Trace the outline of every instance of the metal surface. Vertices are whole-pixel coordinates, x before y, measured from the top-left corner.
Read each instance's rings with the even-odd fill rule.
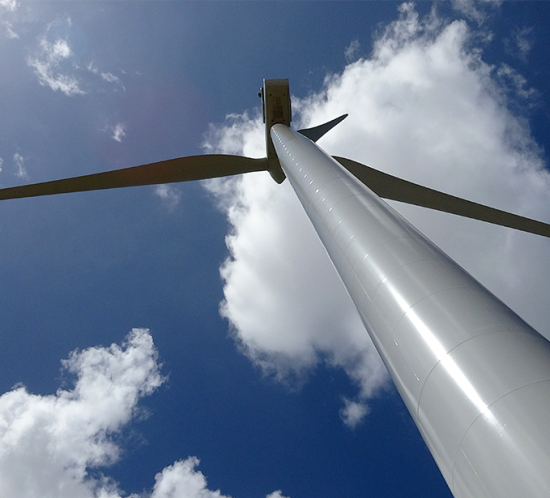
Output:
[[[271,136],[282,167],[297,194],[341,277],[414,420],[455,497],[550,497],[550,343],[528,325],[355,177],[309,140],[281,124],[272,126]]]

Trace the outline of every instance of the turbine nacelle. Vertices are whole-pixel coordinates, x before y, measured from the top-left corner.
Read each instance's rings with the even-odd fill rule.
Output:
[[[271,127],[276,124],[283,124],[289,127],[292,119],[291,110],[291,105],[288,79],[263,79],[264,83],[260,94],[262,101],[263,121],[265,125],[266,149],[266,156],[269,164],[268,170],[273,179],[279,184],[283,182],[286,177],[280,165],[270,134]]]

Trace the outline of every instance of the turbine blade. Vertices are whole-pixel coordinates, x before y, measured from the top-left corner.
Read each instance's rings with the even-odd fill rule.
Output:
[[[251,172],[267,170],[267,160],[228,155],[200,155],[179,158],[138,166],[94,174],[22,186],[0,189],[0,200],[86,191],[159,184],[197,180],[228,176]]]
[[[311,128],[299,130],[297,132],[308,138],[314,142],[316,142],[324,135],[348,116],[348,114],[344,114],[326,123]]]
[[[337,161],[378,195],[383,198],[389,199],[424,207],[495,224],[543,236],[550,237],[550,225],[545,223],[473,202],[413,183],[374,169],[355,161],[340,157],[334,157]]]

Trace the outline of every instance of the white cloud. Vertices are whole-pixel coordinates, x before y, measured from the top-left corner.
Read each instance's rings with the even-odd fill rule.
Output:
[[[287,498],[283,496],[281,490],[278,490],[266,496],[266,498]]]
[[[89,72],[99,76],[102,80],[109,83],[113,83],[119,86],[124,90],[126,89],[123,84],[121,79],[112,73],[110,72],[102,72],[95,66],[94,62],[90,62],[86,68]]]
[[[120,451],[112,436],[132,419],[138,398],[152,393],[162,382],[153,341],[147,330],[134,329],[122,347],[114,344],[108,348],[92,348],[79,352],[74,352],[62,363],[65,369],[77,377],[73,390],[59,389],[55,395],[42,396],[29,393],[24,387],[19,387],[0,396],[0,495],[13,497],[50,496],[73,498],[111,495],[116,488],[109,480],[91,477],[89,470],[114,463],[119,457]]]
[[[522,59],[525,61],[531,49],[533,44],[532,35],[532,28],[525,28],[518,31],[515,35],[515,42],[519,53]]]
[[[243,114],[231,114],[226,117],[226,123],[222,126],[210,125],[208,133],[203,145],[206,152],[211,153],[218,151],[228,154],[243,154],[250,157],[265,157],[266,151],[265,145],[260,124],[261,116],[257,111],[253,117],[246,112]]]
[[[0,158],[0,173],[2,170],[3,160],[4,159]]]
[[[153,491],[149,498],[231,498],[223,494],[218,490],[214,491],[207,489],[207,481],[204,475],[200,471],[196,471],[195,468],[199,463],[199,459],[195,457],[190,457],[185,460],[181,460],[166,468],[155,476],[155,483]],[[280,491],[276,491],[266,496],[266,498],[284,498]],[[130,498],[138,498],[135,494]]]
[[[503,83],[510,87],[513,93],[522,99],[534,101],[539,94],[534,88],[528,88],[526,78],[524,77],[507,64],[502,64],[499,68],[496,74],[503,80]]]
[[[397,21],[391,23],[375,42],[372,57],[349,64],[341,74],[327,76],[324,90],[303,100],[293,99],[295,123],[304,127],[319,124],[349,111],[350,117],[320,140],[323,148],[332,154],[345,156],[415,182],[538,219],[550,221],[549,175],[524,120],[511,113],[508,99],[526,87],[513,72],[514,86],[504,87],[494,68],[483,62],[481,50],[475,46],[475,35],[464,21],[445,22],[434,13],[420,19],[411,4],[403,4]],[[264,173],[209,183],[233,227],[226,240],[231,255],[221,269],[225,298],[220,310],[232,325],[237,342],[252,361],[283,380],[292,374],[302,375],[321,361],[343,368],[360,387],[360,405],[385,382],[384,369],[287,181],[279,187]],[[394,202],[395,207],[467,269],[542,332],[548,334],[545,296],[550,295],[550,269],[546,263],[549,240]],[[264,155],[264,135],[261,119],[244,114],[210,130],[207,151]],[[532,265],[541,266],[533,273]]]
[[[510,53],[520,59],[521,61],[526,62],[530,52],[534,43],[534,33],[532,28],[526,27],[512,31],[511,37],[504,40],[505,46]]]
[[[126,125],[120,122],[114,123],[116,124],[111,124],[107,123],[104,127],[99,130],[108,134],[109,134],[112,139],[120,143],[121,143],[126,136]]]
[[[487,19],[487,15],[484,11],[488,8],[499,6],[503,0],[451,0],[451,3],[454,9],[463,14],[470,19],[475,21],[479,24],[481,24]]]
[[[0,496],[14,498],[53,496],[57,498],[120,498],[128,495],[120,490],[116,482],[101,472],[120,459],[121,453],[116,436],[139,412],[137,404],[140,398],[152,394],[165,380],[161,374],[157,352],[148,329],[133,329],[122,346],[114,344],[107,348],[96,347],[74,352],[62,363],[65,371],[75,376],[76,380],[73,390],[59,389],[56,394],[43,396],[29,393],[24,387],[18,386],[0,396]],[[194,468],[200,463],[196,457],[189,457],[165,468],[155,476],[155,484],[151,493],[131,494],[129,498],[226,498],[220,492],[208,490],[205,476]]]
[[[344,368],[352,378],[359,383],[363,396],[369,396],[387,380],[385,370],[366,333],[350,300],[288,182],[277,186],[269,175],[259,173],[241,177],[207,182],[208,188],[215,194],[234,229],[226,239],[231,256],[220,269],[224,284],[225,301],[221,306],[222,315],[230,321],[237,341],[247,355],[267,373],[275,375],[281,381],[302,382],[306,372],[323,358],[330,365]],[[236,153],[235,147],[242,147],[244,155],[261,155],[265,146],[261,118],[252,120],[246,114],[242,118],[243,135],[233,141],[238,117],[232,116],[227,136],[219,136],[223,129],[212,130],[208,143],[213,144],[213,137],[219,137],[220,147],[210,150],[227,153]]]
[[[112,138],[116,141],[120,143],[122,140],[126,135],[125,129],[125,125],[121,123],[117,123],[112,129],[113,134]]]
[[[67,73],[73,69],[72,64],[63,64],[71,58],[72,52],[68,40],[60,38],[52,42],[48,41],[46,36],[41,39],[39,44],[40,50],[40,55],[34,58],[28,56],[27,63],[35,72],[41,85],[50,87],[53,91],[60,91],[68,96],[83,94],[85,93],[81,88],[77,78]]]
[[[207,483],[203,474],[199,471],[195,471],[193,468],[199,464],[199,460],[195,457],[191,457],[183,461],[176,462],[171,466],[167,467],[160,473],[155,476],[156,481],[151,498],[177,498],[181,497],[192,498],[225,498],[219,491],[212,491],[207,489]]]
[[[116,76],[111,73],[107,72],[101,72],[100,75],[102,79],[106,81],[111,83],[115,83],[119,85],[124,89],[125,89],[123,84],[119,77]]]
[[[356,427],[364,418],[368,414],[369,410],[368,406],[363,403],[354,401],[344,398],[344,407],[340,411],[340,415],[345,425],[352,429]]]
[[[171,210],[175,208],[179,204],[181,197],[181,192],[175,187],[171,185],[161,184],[156,186],[154,193],[161,198],[166,207]]]
[[[102,71],[96,67],[93,61],[83,62],[76,57],[71,46],[72,20],[68,18],[58,19],[49,24],[39,42],[38,50],[36,55],[27,57],[27,65],[33,69],[41,85],[49,87],[54,91],[60,91],[68,96],[81,95],[88,93],[98,88],[98,84],[113,84],[125,89],[121,80],[111,72]],[[8,36],[12,35],[18,36],[11,30],[10,26],[6,26],[8,30]]]
[[[8,38],[13,39],[18,39],[19,37],[19,35],[12,29],[12,25],[11,24],[6,22],[7,23],[4,23],[6,30],[6,31]]]
[[[360,42],[356,39],[355,38],[345,50],[344,54],[347,62],[351,62],[355,60],[358,52],[360,48]]]
[[[60,91],[68,96],[81,95],[85,93],[80,87],[79,81],[74,77],[69,75],[57,73],[55,72],[56,68],[54,64],[36,59],[28,58],[28,65],[34,69],[41,85],[50,87],[54,91]]]
[[[0,0],[0,7],[2,7],[12,12],[16,10],[19,5],[19,3],[15,0]]]
[[[16,152],[13,156],[13,161],[16,168],[16,174],[15,172],[16,177],[20,178],[21,179],[28,180],[29,176],[24,165],[24,159],[22,155]]]
[[[18,39],[19,35],[12,29],[13,27],[12,23],[5,21],[3,23],[6,33],[6,34],[9,39]]]

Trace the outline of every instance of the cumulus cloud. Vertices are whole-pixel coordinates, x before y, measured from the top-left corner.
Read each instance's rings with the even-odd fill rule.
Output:
[[[234,337],[242,351],[267,374],[295,388],[305,381],[309,371],[321,361],[334,368],[343,368],[359,387],[359,397],[364,400],[387,382],[387,373],[338,277],[288,182],[276,186],[269,175],[258,173],[237,178],[210,181],[207,185],[225,211],[233,230],[225,239],[231,255],[221,268],[225,299],[220,308],[222,315],[229,320]],[[226,136],[219,127],[208,136],[209,150],[226,153],[240,153],[251,156],[264,154],[264,132],[260,116],[253,119],[244,114],[239,124],[237,116],[230,116]],[[218,137],[220,147],[213,148],[213,137]],[[238,128],[243,130],[242,136],[236,136]]]
[[[92,348],[79,352],[74,352],[63,363],[64,369],[77,377],[73,390],[59,389],[55,395],[42,396],[29,393],[24,387],[19,387],[0,396],[0,495],[15,497],[46,496],[70,497],[117,496],[116,485],[107,478],[91,476],[90,470],[114,463],[120,456],[120,449],[111,437],[130,421],[135,412],[137,399],[152,393],[163,381],[157,361],[157,354],[148,330],[134,329],[122,347],[114,344],[108,348]]]
[[[223,494],[218,490],[214,491],[207,489],[207,481],[204,475],[199,471],[194,468],[199,464],[199,460],[195,457],[190,457],[185,460],[181,460],[166,468],[155,476],[155,483],[152,494],[147,496],[147,498],[178,498],[182,497],[189,498],[231,498]],[[280,491],[276,491],[266,496],[266,498],[285,498]],[[131,495],[131,498],[138,498],[138,495]]]
[[[157,352],[148,329],[133,329],[121,346],[114,344],[109,347],[94,347],[81,351],[75,351],[62,363],[65,371],[75,377],[75,384],[72,390],[59,389],[54,395],[31,394],[21,385],[0,396],[0,496],[19,498],[50,496],[61,498],[120,498],[128,495],[122,491],[114,480],[103,474],[104,469],[121,459],[121,450],[116,436],[139,412],[138,402],[140,398],[151,395],[165,380],[160,371]],[[153,491],[140,494],[131,494],[129,498],[173,498],[185,496],[191,498],[225,498],[220,492],[208,490],[206,477],[196,468],[200,461],[195,457],[188,457],[165,468],[155,476]]]
[[[207,482],[203,474],[199,471],[195,471],[195,466],[199,465],[199,460],[195,457],[191,457],[185,460],[176,462],[171,466],[167,467],[160,473],[155,476],[155,483],[153,492],[150,498],[175,498],[179,497],[200,498],[226,498],[218,491],[212,491],[207,488]]]
[[[345,368],[351,376],[360,382],[365,395],[369,395],[386,379],[385,372],[335,271],[288,183],[277,186],[269,176],[262,174],[251,174],[241,178],[212,182],[209,187],[225,205],[228,218],[235,231],[226,237],[231,256],[220,269],[224,284],[225,301],[221,305],[221,314],[231,322],[237,341],[245,353],[267,373],[287,382],[302,382],[307,371],[323,358],[331,365]],[[262,138],[261,122],[257,121],[258,142]]]
[[[266,496],[266,498],[288,498],[283,496],[281,490],[278,490]]]
[[[341,74],[328,75],[323,90],[302,100],[292,99],[296,127],[314,126],[349,111],[350,117],[320,140],[321,146],[332,154],[347,157],[427,186],[541,220],[550,220],[549,177],[539,149],[531,137],[525,121],[511,112],[525,96],[525,84],[518,73],[503,74],[484,62],[481,48],[476,46],[477,32],[464,21],[445,22],[434,12],[421,19],[411,4],[402,4],[397,19],[378,34],[371,57],[349,64]],[[281,380],[304,375],[320,362],[344,369],[360,387],[358,400],[344,406],[342,417],[351,423],[367,413],[365,401],[387,381],[386,373],[327,257],[288,184],[277,185],[264,173],[208,183],[233,228],[225,239],[231,255],[221,268],[225,297],[220,313],[229,320],[237,343],[251,360]],[[424,209],[392,203],[404,215],[544,334],[549,323],[543,296],[550,295],[550,277],[546,259],[548,240]],[[206,150],[255,156],[265,155],[263,126],[259,115],[230,116],[225,124],[212,127],[206,140]],[[531,271],[537,261],[541,271]]]

